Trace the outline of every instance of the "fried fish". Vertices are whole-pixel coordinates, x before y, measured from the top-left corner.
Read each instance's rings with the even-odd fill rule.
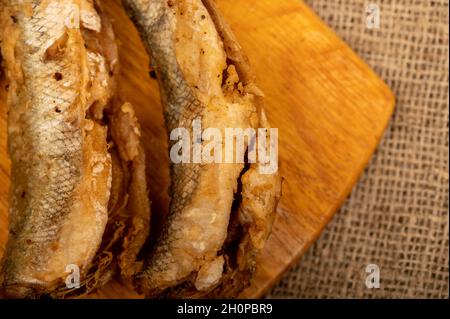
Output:
[[[182,163],[171,165],[170,205],[168,218],[161,235],[146,264],[145,269],[136,278],[137,286],[149,297],[169,297],[184,298],[207,297],[234,297],[248,285],[255,269],[257,255],[261,252],[270,233],[275,214],[276,206],[281,194],[281,181],[278,174],[260,174],[258,163],[209,163]],[[124,6],[134,22],[149,53],[160,87],[166,125],[169,132],[177,128],[188,128],[192,133],[192,122],[200,117],[202,128],[217,128],[222,132],[227,128],[269,128],[263,106],[263,95],[256,85],[247,60],[229,27],[219,13],[212,0],[123,0]]]
[[[12,164],[11,177],[11,195],[9,213],[9,238],[1,264],[0,283],[5,297],[32,298],[48,295],[57,298],[84,295],[108,281],[117,269],[128,278],[141,269],[136,259],[149,231],[150,206],[147,195],[144,152],[140,144],[140,130],[132,106],[122,102],[116,94],[116,75],[118,71],[118,55],[112,27],[102,12],[99,3],[89,0],[1,0],[1,51],[9,84],[8,99],[8,148]],[[75,265],[81,271],[79,287],[66,288],[69,265]]]

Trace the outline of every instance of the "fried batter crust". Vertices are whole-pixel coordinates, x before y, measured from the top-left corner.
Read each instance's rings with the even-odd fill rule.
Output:
[[[257,165],[231,164],[175,164],[171,165],[170,212],[163,233],[149,259],[147,267],[137,278],[138,286],[150,297],[175,297],[236,296],[248,283],[255,265],[255,258],[264,246],[273,222],[275,208],[281,193],[281,183],[278,174],[264,176],[259,174]],[[223,132],[227,127],[238,128],[249,128],[268,127],[263,110],[263,95],[255,84],[247,60],[230,29],[223,19],[212,1],[190,0],[169,1],[159,0],[123,0],[124,5],[138,29],[151,56],[152,64],[159,81],[168,131],[178,127],[191,128],[193,119],[201,118],[202,130],[211,127],[218,128]],[[236,285],[231,281],[240,281]]]
[[[121,254],[122,265],[128,267],[134,260],[143,237],[148,235],[149,203],[146,199],[145,160],[139,141],[139,128],[130,105],[121,106],[110,101],[115,91],[114,75],[117,70],[117,51],[111,26],[96,3],[89,0],[40,1],[36,0],[18,1],[2,1],[1,23],[2,27],[1,48],[10,85],[8,96],[8,148],[12,163],[8,242],[1,266],[0,283],[6,297],[38,297],[48,293],[54,297],[63,297],[88,293],[108,280],[117,266],[115,255]],[[65,288],[66,268],[70,264],[76,264],[81,270],[82,288],[72,291]],[[116,212],[118,206],[110,205],[113,199],[124,204],[125,210],[121,218]],[[117,176],[129,175],[122,185],[116,187]],[[120,235],[127,233],[122,248],[117,248]],[[109,127],[102,121],[109,116],[112,123]],[[134,150],[132,154],[124,154],[120,149]],[[133,198],[133,205],[128,204],[124,198]]]

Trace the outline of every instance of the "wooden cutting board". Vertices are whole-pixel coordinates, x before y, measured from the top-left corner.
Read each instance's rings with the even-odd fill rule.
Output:
[[[394,96],[386,85],[302,2],[297,0],[218,0],[218,5],[234,30],[257,75],[259,85],[266,95],[266,111],[273,127],[279,128],[279,152],[281,173],[284,178],[282,199],[278,207],[278,216],[268,243],[259,263],[259,268],[252,286],[243,293],[241,297],[258,297],[264,294],[292,264],[296,263],[317,237],[347,196],[366,166],[380,139],[392,113],[394,105]],[[121,86],[126,98],[134,104],[143,129],[143,140],[146,151],[152,208],[156,220],[168,210],[167,186],[169,182],[167,146],[157,83],[148,76],[148,58],[135,30],[116,0],[103,1],[107,11],[112,17],[121,48],[122,81]],[[3,80],[0,96],[0,252],[4,249],[7,238],[7,212],[10,163],[6,151],[6,131],[5,84]],[[93,297],[104,298],[139,298],[127,284],[114,281],[96,293]],[[366,27],[362,24],[353,26],[360,29]]]

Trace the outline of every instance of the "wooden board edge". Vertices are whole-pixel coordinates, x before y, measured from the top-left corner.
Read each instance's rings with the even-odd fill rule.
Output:
[[[350,179],[344,190],[339,196],[341,200],[337,202],[327,214],[323,224],[314,233],[310,240],[295,253],[295,257],[290,260],[276,275],[271,281],[257,287],[251,286],[241,293],[240,298],[244,298],[253,299],[262,298],[276,283],[282,279],[283,275],[299,262],[301,258],[311,246],[320,236],[322,232],[332,219],[341,206],[345,203],[345,201],[362,176],[372,157],[381,142],[395,109],[396,97],[391,89],[359,55],[355,53],[351,47],[328,26],[313,10],[310,6],[306,4],[303,0],[299,0],[299,6],[304,6],[306,14],[310,15],[312,19],[318,20],[324,27],[327,31],[329,37],[335,38],[335,40],[342,44],[348,54],[354,57],[356,62],[363,66],[373,77],[378,79],[380,84],[383,88],[385,100],[385,110],[383,124],[379,132],[373,132],[376,138],[373,147],[367,153],[365,158],[363,158],[355,174]]]

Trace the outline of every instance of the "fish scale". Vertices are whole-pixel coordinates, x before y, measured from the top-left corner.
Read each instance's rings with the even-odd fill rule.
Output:
[[[16,27],[21,30],[17,45],[22,47],[22,52],[27,52],[27,58],[22,60],[25,83],[21,85],[26,89],[20,91],[20,101],[29,105],[26,109],[22,108],[20,121],[22,137],[11,131],[10,152],[13,164],[12,171],[17,175],[21,175],[20,171],[27,171],[27,176],[22,176],[23,181],[17,181],[17,187],[26,189],[27,207],[12,226],[17,235],[8,242],[5,263],[6,281],[10,284],[31,281],[30,275],[45,268],[50,257],[49,248],[58,238],[67,216],[70,212],[75,190],[80,181],[82,157],[82,134],[80,129],[81,119],[65,112],[72,108],[78,109],[75,116],[80,116],[84,110],[83,101],[78,99],[82,92],[81,67],[71,62],[71,56],[61,57],[67,61],[45,60],[45,54],[48,47],[62,36],[66,28],[63,19],[68,13],[67,5],[74,1],[51,2],[47,10],[40,7],[41,1],[10,1],[11,10],[17,13]],[[22,13],[22,7],[32,4],[33,14],[31,18]],[[72,81],[56,81],[53,76],[57,71]],[[16,147],[18,143],[25,143],[28,147]],[[85,49],[81,45],[75,55]],[[9,112],[21,112],[14,107]],[[45,183],[40,178],[43,172],[48,172],[43,176]],[[21,198],[13,199],[12,202],[19,202]],[[25,163],[21,158],[29,158]],[[14,197],[21,195],[13,192]],[[60,112],[54,111],[56,106]]]
[[[199,101],[186,81],[177,61],[173,44],[170,16],[164,1],[124,1],[125,6],[140,30],[144,43],[149,50],[153,67],[158,75],[163,103],[165,107],[164,112],[166,126],[169,132],[174,128],[183,127],[191,131],[192,121],[197,118],[201,118],[205,107]],[[179,164],[171,166],[171,183],[169,191],[171,198],[167,227],[160,238],[155,252],[142,276],[151,276],[155,273],[164,271],[168,264],[175,264],[167,241],[176,240],[182,234],[173,228],[173,220],[179,218],[182,212],[189,203],[199,184],[201,169],[201,164]]]
[[[132,106],[118,104],[119,99],[110,100],[115,93],[117,49],[111,24],[100,7],[101,3],[90,0],[8,0],[3,7],[0,17],[3,28],[0,43],[10,85],[8,96],[8,135],[10,156],[12,161],[9,224],[10,232],[0,271],[0,294],[14,298],[49,296],[56,298],[85,295],[108,281],[116,270],[121,270],[122,275],[129,277],[139,269],[140,265],[136,260],[148,234],[150,212],[145,175],[145,156],[139,140],[138,126]],[[66,268],[70,263],[80,267],[81,287],[75,291],[65,286]],[[116,198],[125,204],[108,214],[108,203]],[[112,185],[119,183],[113,175],[113,171],[125,177],[119,191]],[[90,107],[95,113],[95,117],[87,119]],[[107,126],[100,119],[105,115],[110,120]],[[122,154],[121,150],[132,151],[133,155]],[[118,156],[113,164],[111,157],[115,152]]]
[[[164,297],[187,298],[206,296],[235,296],[249,283],[254,267],[254,259],[264,244],[272,224],[276,204],[280,195],[280,180],[277,174],[265,177],[257,173],[258,166],[235,163],[190,164],[189,163],[171,164],[170,204],[168,220],[143,272],[138,277],[138,285],[147,297]],[[138,30],[150,56],[160,87],[166,126],[169,132],[176,128],[186,128],[192,137],[192,120],[199,118],[203,128],[217,128],[223,133],[227,127],[253,128],[264,119],[261,93],[254,83],[247,61],[230,30],[210,0],[122,0],[123,4]],[[262,240],[253,242],[253,235]],[[171,141],[169,148],[176,142]],[[231,214],[234,221],[230,223]]]
[[[183,74],[178,65],[172,43],[172,33],[170,30],[170,23],[165,5],[160,1],[155,1],[151,3],[148,1],[141,1],[138,3],[130,1],[127,5],[134,6],[132,12],[136,14],[138,12],[147,12],[148,16],[142,15],[136,18],[145,20],[141,26],[146,26],[145,34],[150,36],[143,39],[145,43],[151,50],[152,62],[158,75],[161,80],[161,90],[164,98],[167,102],[165,104],[166,108],[164,112],[168,131],[178,127],[182,127],[189,128],[195,118],[201,117],[203,109],[201,104],[195,96],[191,89],[184,79]],[[173,195],[170,206],[170,215],[174,215],[183,208],[189,201],[193,192],[195,191],[198,181],[200,169],[200,165],[194,164],[186,164],[179,167],[172,166],[171,171],[171,177],[172,181],[169,193]]]
[[[49,190],[44,192],[43,205],[47,203],[48,199],[57,198],[57,203],[65,203],[47,211],[40,211],[39,207],[35,208],[37,212],[38,224],[51,225],[55,218],[62,219],[64,212],[68,212],[68,205],[67,200],[70,196],[70,191],[74,190],[77,180],[72,178],[76,170],[77,163],[81,158],[81,137],[80,132],[71,132],[64,127],[65,123],[58,118],[64,117],[63,113],[56,114],[48,101],[56,96],[60,97],[58,106],[61,110],[65,110],[73,104],[77,95],[73,90],[57,83],[44,80],[57,70],[64,72],[58,64],[53,62],[47,63],[42,62],[45,49],[41,42],[48,42],[53,37],[53,41],[57,40],[58,30],[54,31],[57,26],[53,19],[42,18],[42,14],[38,11],[35,17],[23,22],[24,28],[23,39],[31,39],[32,46],[38,50],[24,61],[24,77],[29,77],[34,98],[31,104],[32,110],[38,116],[30,116],[30,123],[24,125],[30,126],[30,139],[34,141],[37,149],[47,151],[46,156],[61,156],[65,153],[65,159],[56,161],[52,170],[57,176],[54,183],[48,183]],[[59,182],[72,179],[72,186],[66,191],[61,191]],[[64,139],[79,147],[74,149],[66,147]],[[50,115],[55,126],[49,125],[47,112],[52,112]],[[34,2],[34,10],[38,10],[38,2]],[[53,12],[53,16],[59,13],[63,16],[64,12]],[[63,30],[64,26],[60,24],[57,29]],[[41,158],[34,158],[39,162]],[[49,241],[55,238],[50,236]],[[68,152],[73,154],[67,156]],[[38,170],[40,165],[37,165]]]

